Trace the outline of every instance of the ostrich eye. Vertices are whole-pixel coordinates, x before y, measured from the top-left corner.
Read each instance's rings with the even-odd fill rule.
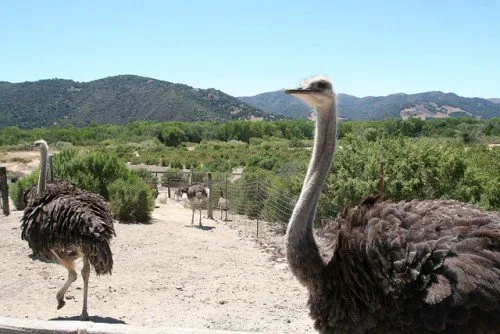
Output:
[[[317,85],[318,88],[322,89],[326,89],[327,87],[327,83],[325,82],[318,82]]]

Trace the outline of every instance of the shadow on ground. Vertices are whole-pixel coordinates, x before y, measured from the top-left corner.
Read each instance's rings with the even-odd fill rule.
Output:
[[[127,324],[124,321],[110,317],[92,316],[90,316],[88,321],[96,323],[120,324]],[[80,321],[80,317],[78,316],[69,316],[67,317],[60,317],[49,319],[51,321]]]
[[[209,231],[213,229],[215,229],[215,227],[213,226],[207,226],[191,225],[184,225],[185,227],[194,228],[201,229],[199,230]]]

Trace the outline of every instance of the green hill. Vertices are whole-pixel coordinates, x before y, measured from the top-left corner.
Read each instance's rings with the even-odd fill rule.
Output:
[[[197,89],[186,85],[131,75],[120,75],[88,82],[77,82],[70,80],[56,79],[19,83],[0,82],[0,128],[13,125],[25,128],[29,128],[71,124],[81,126],[93,123],[100,124],[106,123],[123,124],[138,120],[167,121],[225,121],[245,119],[270,119],[281,118],[266,113],[216,89]]]

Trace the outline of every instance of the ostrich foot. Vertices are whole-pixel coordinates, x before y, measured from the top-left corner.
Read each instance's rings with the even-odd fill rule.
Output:
[[[65,301],[62,299],[58,299],[58,302],[57,309],[60,309],[65,306]]]
[[[89,321],[90,319],[88,314],[87,311],[83,311],[79,318],[80,318],[81,321]]]

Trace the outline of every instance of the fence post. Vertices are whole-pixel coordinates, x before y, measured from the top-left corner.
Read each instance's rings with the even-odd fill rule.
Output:
[[[213,196],[212,187],[212,176],[211,172],[207,172],[206,174],[207,180],[207,185],[209,190],[208,199],[207,218],[212,219],[213,219],[212,197]]]
[[[190,186],[193,185],[193,167],[192,164],[190,168],[189,179],[189,184]]]
[[[224,210],[225,214],[225,218],[224,221],[227,221],[227,214],[230,207],[229,203],[230,203],[229,199],[228,188],[228,179],[226,174],[225,181],[225,192],[224,192],[226,200],[226,210]]]
[[[171,198],[170,181],[170,178],[167,177],[167,192],[168,198]]]
[[[3,213],[6,216],[10,214],[8,196],[8,189],[7,176],[6,167],[0,167],[0,188],[1,198]]]
[[[259,179],[257,176],[256,181],[256,187],[255,196],[253,201],[254,205],[257,205],[257,201],[259,192]],[[259,235],[259,216],[257,213],[256,218],[256,236],[258,239]]]

